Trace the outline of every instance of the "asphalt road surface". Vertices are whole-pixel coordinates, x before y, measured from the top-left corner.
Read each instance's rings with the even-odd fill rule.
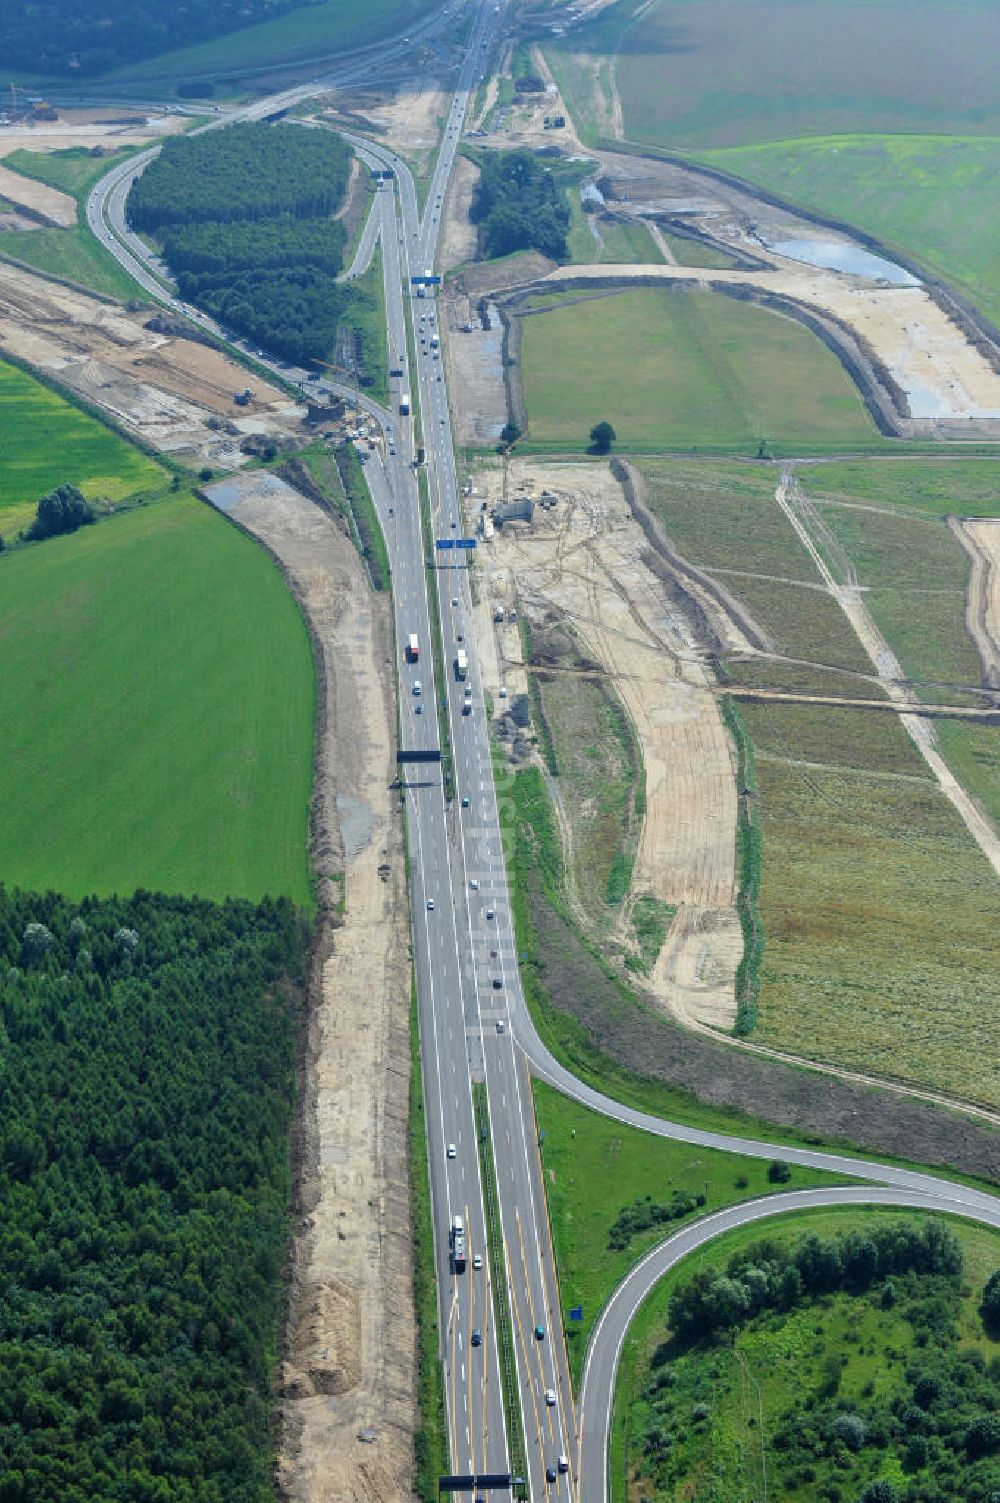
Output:
[[[486,70],[505,8],[479,7],[422,216],[409,167],[379,143],[350,136],[364,161],[392,168],[392,186],[377,192],[366,239],[382,239],[390,364],[404,373],[391,381],[391,411],[361,396],[383,435],[365,466],[390,553],[399,662],[400,742],[404,750],[430,751],[439,746],[438,708],[444,713],[454,756],[455,798],[446,800],[438,763],[401,765],[411,869],[412,919],[449,1439],[453,1469],[461,1473],[507,1472],[512,1456],[505,1420],[487,1233],[495,1237],[511,1315],[511,1346],[531,1497],[549,1503],[603,1503],[607,1495],[607,1439],[618,1356],[629,1322],[646,1292],[677,1259],[733,1225],[807,1205],[877,1203],[954,1212],[998,1226],[1000,1200],[945,1179],[831,1154],[691,1129],[624,1107],[578,1081],[544,1047],[529,1016],[520,983],[489,740],[463,553],[426,551],[414,459],[418,442],[426,449],[426,488],[434,538],[455,538],[462,528],[445,373],[432,337],[439,333],[434,292],[419,296],[412,280],[434,266],[442,206],[472,87]],[[570,1387],[531,1099],[529,1070],[605,1116],[684,1142],[835,1170],[862,1184],[776,1196],[705,1217],[651,1251],[616,1291],[594,1330],[577,1412]],[[87,206],[93,231],[146,289],[214,333],[225,335],[211,319],[178,303],[158,279],[145,247],[129,237],[124,220],[126,188],[144,160],[136,157],[98,183]],[[495,1176],[496,1221],[488,1223],[472,1094],[474,1084],[485,1085]],[[225,120],[260,117],[316,91],[314,83],[270,97]],[[433,660],[428,579],[434,571],[445,675],[439,682]],[[462,1217],[467,1241],[467,1271],[455,1272],[448,1231],[455,1215]],[[286,378],[305,381],[309,375],[267,360],[235,343]],[[409,663],[402,652],[410,632],[418,635],[419,659]],[[468,677],[459,681],[454,665],[460,645],[468,654]],[[403,392],[411,394],[411,414],[398,411]]]

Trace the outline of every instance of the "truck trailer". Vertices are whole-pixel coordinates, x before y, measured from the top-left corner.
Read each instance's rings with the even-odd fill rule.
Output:
[[[411,633],[408,637],[406,647],[406,658],[408,662],[414,663],[418,661],[419,657],[419,647],[417,635]]]
[[[460,681],[466,680],[468,669],[468,660],[466,651],[463,649],[458,649],[455,659],[454,664],[456,678]]]
[[[409,415],[411,408],[411,400],[409,391],[404,391],[400,393],[399,404],[399,411],[401,415]]]
[[[450,1234],[451,1253],[455,1272],[460,1273],[465,1271],[466,1265],[466,1244],[464,1222],[462,1216],[454,1215],[452,1219]]]

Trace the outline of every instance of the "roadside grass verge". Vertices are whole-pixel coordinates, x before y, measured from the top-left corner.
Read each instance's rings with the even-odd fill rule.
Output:
[[[582,1304],[583,1321],[566,1321],[567,1345],[574,1387],[578,1387],[588,1339],[601,1309],[626,1273],[650,1247],[699,1216],[789,1185],[769,1182],[769,1162],[654,1137],[591,1111],[538,1080],[533,1085],[538,1126],[543,1137],[541,1158],[564,1309]],[[838,1176],[792,1167],[790,1187],[847,1182]],[[654,1207],[681,1213],[643,1227]]]
[[[8,542],[33,519],[36,501],[62,483],[75,484],[91,502],[117,503],[138,493],[164,489],[168,476],[161,466],[125,439],[16,365],[0,361],[0,399],[4,418],[0,434],[0,533]]]
[[[0,629],[4,644],[4,670],[0,677],[0,865],[6,881],[37,890],[57,889],[73,897],[145,888],[213,898],[287,895],[307,907],[313,902],[308,863],[308,808],[311,783],[315,686],[307,633],[278,570],[259,548],[190,495],[179,494],[152,507],[140,507],[73,534],[18,550],[1,558]]]
[[[146,148],[142,146],[111,149],[98,148],[96,153],[89,147],[74,147],[48,152],[37,152],[26,149],[19,149],[4,157],[4,165],[24,175],[70,194],[82,205],[95,183],[116,165]]]
[[[423,1503],[437,1503],[439,1478],[449,1472],[449,1464],[437,1297],[437,1286],[422,1075],[415,976],[411,975],[410,1016],[411,1065],[409,1108],[409,1154],[414,1295],[417,1324],[418,1393],[419,1428],[415,1437],[416,1493]]]
[[[910,1478],[931,1475],[918,1466],[907,1473],[898,1465],[899,1442],[873,1453],[871,1440],[858,1459],[846,1449],[831,1468],[831,1450],[822,1450],[809,1470],[788,1466],[787,1451],[773,1446],[773,1435],[793,1409],[803,1426],[811,1414],[832,1400],[846,1413],[863,1411],[872,1399],[888,1401],[903,1390],[906,1368],[934,1369],[944,1353],[961,1353],[973,1362],[989,1364],[996,1354],[996,1343],[985,1339],[977,1308],[985,1281],[1000,1263],[1000,1236],[995,1230],[948,1217],[933,1217],[959,1239],[964,1257],[961,1285],[944,1305],[936,1290],[909,1276],[899,1281],[897,1300],[882,1299],[881,1289],[864,1296],[835,1295],[808,1302],[786,1316],[769,1316],[738,1332],[733,1340],[687,1349],[663,1364],[670,1296],[699,1269],[723,1270],[729,1259],[764,1241],[784,1247],[810,1234],[826,1238],[904,1222],[926,1224],[927,1214],[872,1208],[842,1208],[790,1214],[726,1233],[667,1273],[640,1307],[623,1344],[616,1386],[611,1435],[611,1497],[618,1503],[640,1490],[655,1503],[676,1495],[676,1467],[665,1467],[661,1487],[656,1486],[654,1455],[679,1459],[687,1487],[716,1486],[719,1498],[741,1496],[755,1478],[759,1484],[761,1452],[767,1440],[768,1489],[793,1503],[811,1503],[835,1485],[842,1496],[855,1497],[871,1475],[884,1475],[903,1487]],[[678,1407],[696,1419],[676,1434],[676,1450],[662,1450],[648,1439]],[[933,1304],[942,1317],[928,1329],[925,1315]]]
[[[510,872],[512,909],[525,996],[538,1032],[549,1049],[580,1079],[621,1102],[666,1119],[724,1133],[745,1135],[789,1144],[849,1150],[862,1157],[913,1165],[937,1165],[979,1184],[993,1185],[1000,1160],[1000,1134],[957,1113],[735,1050],[724,1042],[695,1035],[648,1009],[612,969],[594,956],[559,910],[560,852],[540,773],[532,769],[501,781],[501,816]]]
[[[488,1254],[494,1319],[496,1325],[504,1411],[507,1428],[509,1459],[514,1476],[525,1476],[527,1471],[526,1453],[518,1384],[514,1332],[508,1293],[508,1273],[505,1264],[504,1240],[497,1194],[497,1181],[485,1082],[473,1082],[472,1091],[487,1229]]]
[[[737,1007],[734,1033],[742,1037],[752,1033],[757,1023],[760,976],[765,940],[759,907],[761,872],[761,838],[759,808],[759,788],[756,776],[754,752],[744,721],[730,697],[724,695],[720,706],[723,718],[736,750],[738,806],[736,838],[736,864],[739,882],[736,903],[743,940],[743,952],[735,975],[735,992]]]
[[[382,271],[382,251],[380,245],[375,248],[369,269],[351,285],[361,295],[352,300],[349,316],[360,335],[362,358],[362,387],[377,401],[388,405],[390,395],[388,374],[389,360]]]
[[[388,554],[376,510],[369,491],[363,466],[353,445],[346,443],[335,450],[318,441],[297,456],[328,503],[348,522],[354,543],[367,568],[373,589],[381,592],[390,589],[391,575]]]
[[[770,454],[845,448],[880,449],[890,442],[879,437],[851,380],[837,360],[816,336],[789,317],[709,291],[676,286],[628,290],[609,297],[578,302],[523,319],[520,359],[531,442],[584,450],[592,425],[607,418],[614,425],[621,446],[647,450],[698,449],[755,453],[762,444]]]

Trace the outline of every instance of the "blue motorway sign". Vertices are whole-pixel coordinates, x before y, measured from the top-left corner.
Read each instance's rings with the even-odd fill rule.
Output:
[[[455,540],[455,546],[460,549],[474,549],[477,545],[477,540],[474,538],[460,538]]]
[[[411,275],[411,285],[437,286],[441,284],[441,279],[440,275]]]
[[[456,548],[456,540],[451,538],[438,538],[435,545],[438,550],[449,550]]]

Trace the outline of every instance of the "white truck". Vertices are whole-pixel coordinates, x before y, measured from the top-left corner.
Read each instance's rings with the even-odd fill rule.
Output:
[[[455,673],[457,680],[463,681],[467,678],[468,668],[468,660],[466,651],[463,649],[458,649],[454,663]]]
[[[451,1254],[455,1272],[460,1273],[465,1271],[466,1265],[466,1241],[463,1217],[454,1214],[451,1221],[450,1239]]]
[[[406,658],[408,662],[414,663],[418,661],[419,657],[419,646],[417,634],[410,633],[407,639],[406,650]]]
[[[399,411],[401,415],[409,415],[411,408],[411,402],[409,390],[405,390],[400,393],[399,404]]]

